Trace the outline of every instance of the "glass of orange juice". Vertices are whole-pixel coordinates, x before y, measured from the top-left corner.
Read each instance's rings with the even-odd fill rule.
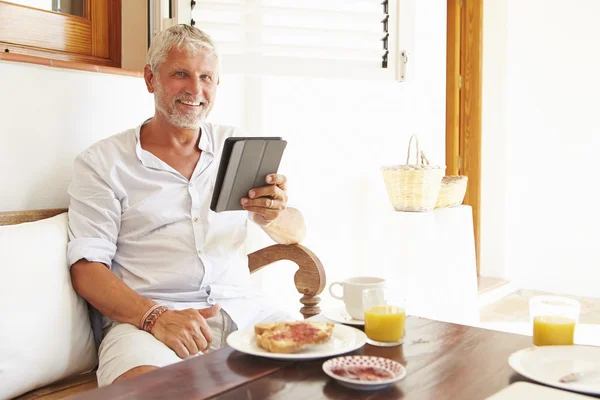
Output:
[[[363,300],[365,331],[368,343],[377,346],[396,346],[402,344],[404,336],[406,315],[404,298],[398,295],[398,291],[391,288],[380,288],[365,289],[363,292]]]
[[[579,302],[575,300],[556,296],[537,296],[530,299],[530,315],[533,325],[533,343],[535,346],[556,345],[573,345],[575,328],[579,318],[581,306]]]

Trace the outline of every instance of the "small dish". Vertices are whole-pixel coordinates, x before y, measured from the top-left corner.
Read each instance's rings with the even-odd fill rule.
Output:
[[[322,364],[323,371],[343,386],[354,389],[363,390],[375,390],[382,389],[404,378],[406,374],[406,370],[403,365],[393,360],[381,357],[365,356],[343,356],[330,359]]]

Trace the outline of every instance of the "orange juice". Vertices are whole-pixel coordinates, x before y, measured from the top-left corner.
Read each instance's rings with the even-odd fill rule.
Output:
[[[536,316],[534,319],[534,329],[533,342],[535,346],[554,345],[573,345],[574,341],[574,334],[576,322],[572,319],[561,316]]]
[[[404,334],[406,314],[404,309],[398,307],[385,305],[375,306],[365,311],[365,333],[370,339],[382,342],[397,342],[403,339]]]

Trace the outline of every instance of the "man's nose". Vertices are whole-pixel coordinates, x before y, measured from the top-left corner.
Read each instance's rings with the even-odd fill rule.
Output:
[[[202,87],[202,83],[199,77],[192,77],[192,78],[188,80],[188,84],[186,88],[187,92],[192,95],[197,96],[202,93],[203,88]]]

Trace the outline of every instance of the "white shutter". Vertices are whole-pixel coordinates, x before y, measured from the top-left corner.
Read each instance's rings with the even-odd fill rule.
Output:
[[[223,60],[223,72],[255,75],[270,74],[319,76],[324,77],[355,77],[367,79],[397,79],[401,75],[397,69],[398,52],[397,45],[397,0],[196,0],[192,10],[190,23],[210,34],[217,44]]]

